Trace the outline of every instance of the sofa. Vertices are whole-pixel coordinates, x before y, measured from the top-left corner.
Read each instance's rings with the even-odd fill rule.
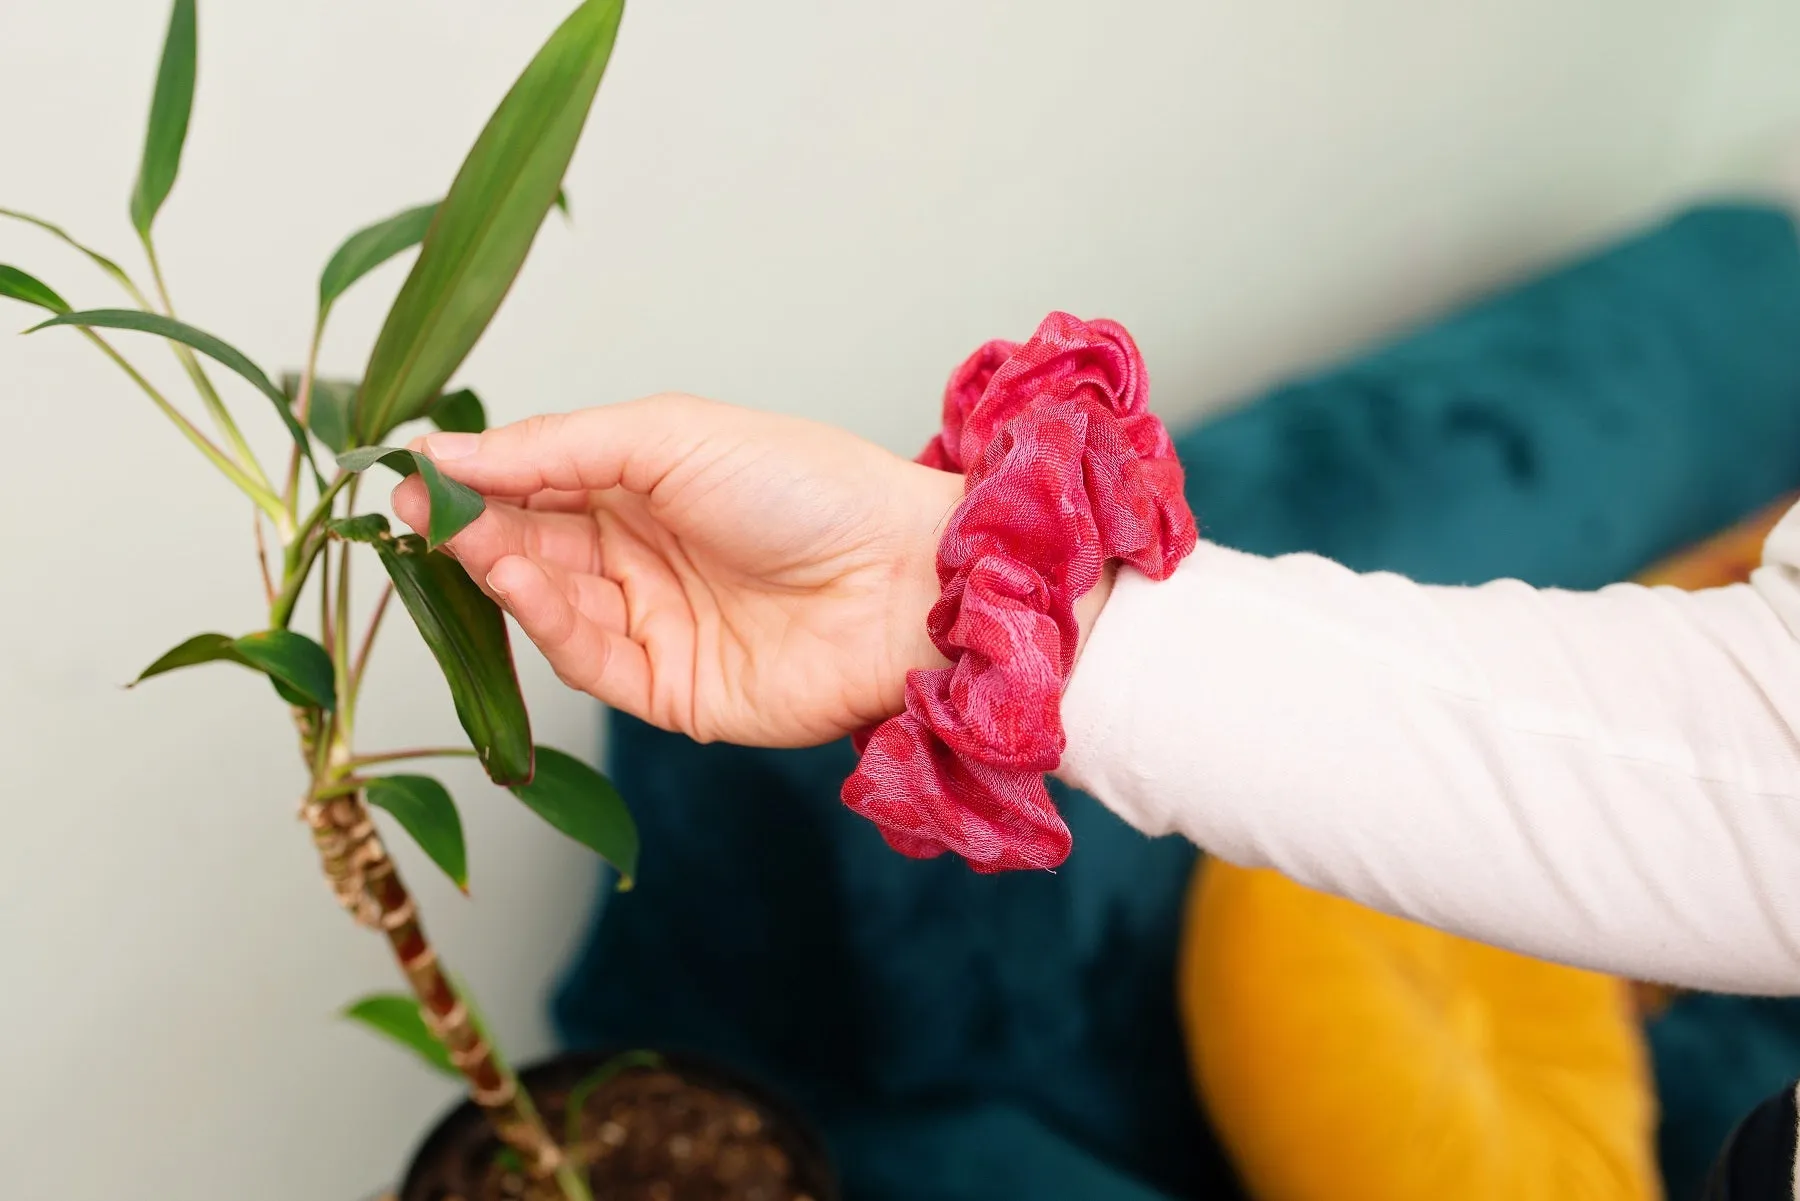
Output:
[[[851,1199],[1143,1199],[1243,1195],[1192,1091],[1176,1011],[1173,962],[1195,849],[1175,839],[1146,840],[1082,795],[1059,790],[1075,851],[1059,871],[979,876],[954,859],[905,860],[837,801],[854,757],[848,745],[778,752],[693,744],[618,715],[609,717],[608,767],[642,824],[641,876],[628,894],[600,887],[590,933],[554,995],[557,1028],[571,1045],[649,1044],[697,1051],[758,1075],[804,1107],[824,1129]],[[1261,554],[1314,551],[1361,570],[1393,570],[1429,583],[1474,583],[1500,577],[1583,590],[1623,579],[1800,485],[1800,245],[1785,211],[1747,202],[1700,206],[1178,434],[1190,500],[1207,539]],[[1778,1052],[1738,1054],[1730,1081],[1689,1070],[1740,1018],[1736,999],[1696,998],[1701,1011],[1676,1005],[1658,1055],[1688,1066],[1661,1080],[1665,1110],[1687,1124],[1664,1137],[1672,1198],[1685,1187],[1683,1148],[1716,1147],[1755,1061],[1758,1081],[1800,1074],[1800,1016],[1775,1001]],[[970,330],[970,344],[1023,331]]]

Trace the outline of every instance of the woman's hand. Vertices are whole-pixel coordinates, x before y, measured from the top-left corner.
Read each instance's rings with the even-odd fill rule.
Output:
[[[939,593],[933,560],[942,523],[962,496],[962,477],[925,468],[829,426],[674,395],[524,421],[479,435],[435,434],[418,444],[447,474],[485,494],[489,510],[448,547],[541,649],[563,681],[635,716],[696,738],[768,746],[802,746],[830,741],[900,711],[906,671],[945,662],[926,637],[926,616]],[[395,511],[414,528],[424,528],[429,502],[416,476],[395,490]]]

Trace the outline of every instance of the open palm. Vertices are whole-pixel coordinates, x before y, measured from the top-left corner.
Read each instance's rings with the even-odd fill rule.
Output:
[[[838,429],[681,396],[666,396],[563,415],[541,417],[479,435],[435,435],[422,445],[448,474],[487,496],[489,510],[448,548],[513,616],[566,683],[660,726],[698,738],[768,746],[813,746],[863,727],[901,709],[906,670],[942,662],[925,635],[925,615],[937,597],[933,555],[943,519],[961,496],[961,478],[918,466]],[[416,529],[424,526],[429,502],[414,478],[396,489],[395,511]]]

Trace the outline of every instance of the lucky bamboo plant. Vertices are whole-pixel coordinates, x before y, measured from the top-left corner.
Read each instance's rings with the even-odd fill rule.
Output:
[[[438,956],[370,812],[382,809],[466,892],[465,840],[456,806],[442,783],[418,774],[387,774],[389,764],[432,756],[474,754],[490,776],[551,825],[605,857],[627,885],[635,868],[637,836],[628,812],[609,781],[577,758],[533,743],[501,611],[439,547],[482,513],[481,497],[441,475],[426,457],[383,445],[408,422],[473,432],[486,418],[473,392],[446,388],[504,299],[550,210],[563,204],[562,182],[606,68],[624,0],[585,0],[555,31],[496,109],[441,202],[413,208],[353,234],[330,258],[319,281],[316,317],[300,371],[280,384],[222,339],[178,320],[157,254],[152,228],[176,181],[194,98],[197,56],[197,0],[175,0],[155,86],[143,156],[128,210],[149,271],[149,291],[117,263],[40,217],[0,210],[79,251],[124,291],[132,307],[76,310],[48,284],[0,263],[0,295],[52,313],[37,329],[69,326],[119,367],[212,467],[255,507],[256,548],[268,607],[266,628],[238,636],[207,632],[180,644],[143,670],[139,680],[206,663],[230,662],[267,675],[296,728],[306,783],[300,810],[333,893],[354,919],[385,938],[411,992],[365,998],[346,1012],[462,1079],[522,1168],[550,1195],[587,1199],[586,1181],[479,1025],[472,1002]],[[470,747],[365,751],[355,743],[357,704],[373,642],[395,594],[441,666]],[[387,316],[359,383],[318,379],[320,346],[336,300],[373,268],[418,245],[420,254]],[[421,476],[431,498],[427,537],[393,534],[384,516],[357,512],[357,478],[376,463]],[[271,406],[293,442],[280,471],[259,461],[202,358],[242,378]],[[211,433],[132,365],[115,331],[153,334],[172,347]],[[352,562],[372,553],[389,578],[369,613],[352,613]],[[303,597],[317,602],[315,625],[302,632]]]

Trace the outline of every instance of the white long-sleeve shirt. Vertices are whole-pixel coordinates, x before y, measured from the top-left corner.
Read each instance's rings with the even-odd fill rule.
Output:
[[[1126,569],[1095,625],[1063,702],[1069,744],[1060,773],[1147,834],[1180,833],[1227,862],[1276,868],[1301,883],[1460,934],[1544,958],[1646,980],[1731,992],[1800,994],[1800,506],[1770,536],[1754,583],[1694,593],[1624,584],[1588,594],[1534,589],[1514,581],[1467,589],[1421,586],[1390,574],[1358,574],[1313,555],[1266,559],[1203,544],[1170,580],[1156,584]]]

